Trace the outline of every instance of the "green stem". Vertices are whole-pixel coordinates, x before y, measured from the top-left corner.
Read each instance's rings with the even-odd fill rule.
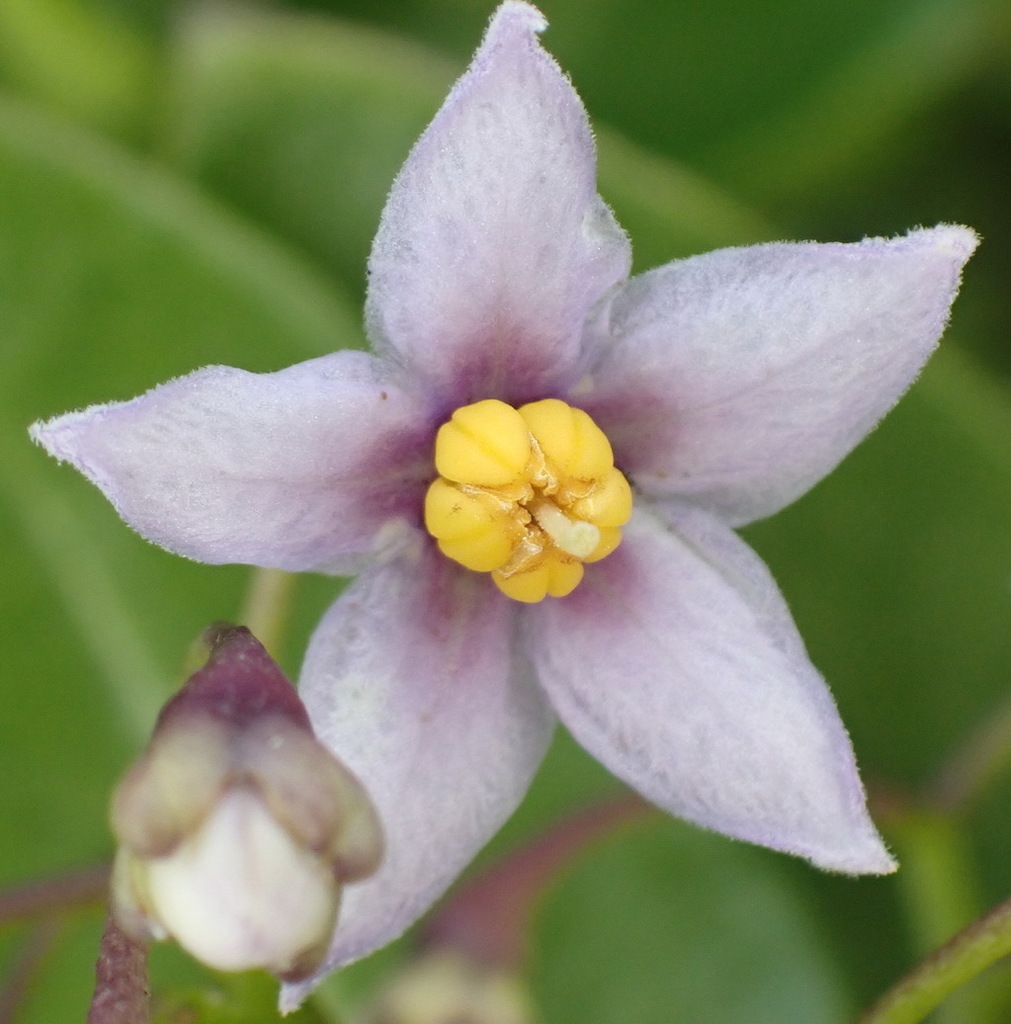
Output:
[[[977,890],[967,839],[954,821],[930,811],[908,809],[901,820],[893,822],[889,831],[902,867],[897,880],[903,899],[915,957],[923,956],[940,945],[980,915],[986,905]],[[987,993],[976,989],[959,994],[940,1010],[936,1024],[981,1024],[994,1018],[985,1009]]]
[[[255,568],[252,572],[240,620],[276,659],[288,618],[296,576],[283,570]]]
[[[948,997],[984,970],[1011,952],[1011,900],[1007,900],[970,925],[930,955],[859,1018],[856,1024],[917,1024]]]
[[[920,810],[908,812],[903,821],[892,823],[889,832],[902,868],[896,880],[900,888],[913,941],[913,953],[919,957],[940,945],[980,915],[985,908],[985,902],[978,892],[966,837],[955,822],[943,816]]]

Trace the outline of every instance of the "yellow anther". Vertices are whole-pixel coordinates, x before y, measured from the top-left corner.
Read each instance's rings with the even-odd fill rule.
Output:
[[[492,578],[501,591],[515,600],[525,603],[538,603],[547,596],[564,597],[573,591],[583,577],[583,566],[580,561],[572,559],[563,561],[551,556],[544,558],[533,567],[507,576],[500,571],[492,572]]]
[[[425,520],[429,530],[438,541],[440,549],[449,557],[474,570],[488,572],[503,565],[510,557],[517,540],[522,537],[523,531],[510,507],[484,491],[464,491],[439,477],[430,487],[426,495],[425,508]]]
[[[511,483],[524,474],[530,455],[529,430],[517,410],[498,400],[485,400],[456,410],[449,422],[440,427],[436,437],[435,464],[440,475],[453,482],[480,487],[496,487]]]
[[[632,508],[632,497],[629,485],[623,474],[612,466],[603,477],[598,479],[597,485],[591,493],[573,502],[569,511],[572,515],[594,523],[600,527],[615,527],[623,525],[629,520]]]
[[[430,485],[425,502],[425,524],[443,553],[471,570],[490,572],[495,583],[510,598],[529,603],[570,594],[583,577],[583,562],[599,561],[620,544],[621,528],[631,516],[632,495],[624,475],[614,467],[612,450],[607,439],[588,414],[557,399],[545,399],[515,409],[498,400],[487,400],[457,409],[436,435],[435,462],[439,477]]]
[[[613,453],[608,439],[585,411],[570,406],[558,399],[547,399],[522,406],[518,411],[543,453],[561,476],[578,480],[597,479],[613,468]]]
[[[597,546],[593,552],[582,560],[585,562],[590,563],[601,560],[615,550],[621,541],[621,527],[600,527],[600,539]]]

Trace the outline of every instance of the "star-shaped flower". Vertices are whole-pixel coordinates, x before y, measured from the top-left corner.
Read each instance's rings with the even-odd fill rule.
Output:
[[[520,801],[548,745],[556,715],[588,751],[656,804],[690,821],[848,873],[889,872],[894,866],[868,817],[848,738],[766,566],[732,531],[789,504],[835,466],[907,388],[936,344],[976,236],[953,225],[855,244],[771,244],[716,252],[670,264],[630,280],[628,240],[595,192],[595,152],[584,108],[536,36],[546,25],[533,6],[508,0],[499,9],[470,68],[413,150],[392,189],[371,255],[366,325],[376,354],[344,351],[266,375],[210,366],[129,402],[95,407],[33,427],[34,438],[99,485],[129,524],[154,542],[194,559],[359,575],[321,621],[307,652],[300,685],[317,733],[362,780],[378,808],[387,836],[387,859],[377,876],[349,891],[327,965],[347,962],[394,938],[431,904]]]

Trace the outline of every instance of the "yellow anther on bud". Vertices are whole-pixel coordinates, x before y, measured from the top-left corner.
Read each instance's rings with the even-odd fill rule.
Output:
[[[445,555],[472,570],[490,572],[496,584],[507,596],[528,603],[570,594],[583,577],[583,562],[599,561],[620,544],[621,529],[631,516],[632,494],[625,476],[613,466],[613,452],[606,436],[586,412],[557,399],[546,399],[515,408],[492,398],[458,409],[436,435],[435,462],[439,477],[430,485],[425,502],[425,524]]]

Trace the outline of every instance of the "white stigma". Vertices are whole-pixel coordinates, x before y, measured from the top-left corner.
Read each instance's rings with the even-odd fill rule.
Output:
[[[580,560],[587,558],[598,547],[600,540],[600,531],[595,525],[581,520],[569,519],[553,502],[545,501],[529,509],[538,524],[551,539],[558,549]]]

